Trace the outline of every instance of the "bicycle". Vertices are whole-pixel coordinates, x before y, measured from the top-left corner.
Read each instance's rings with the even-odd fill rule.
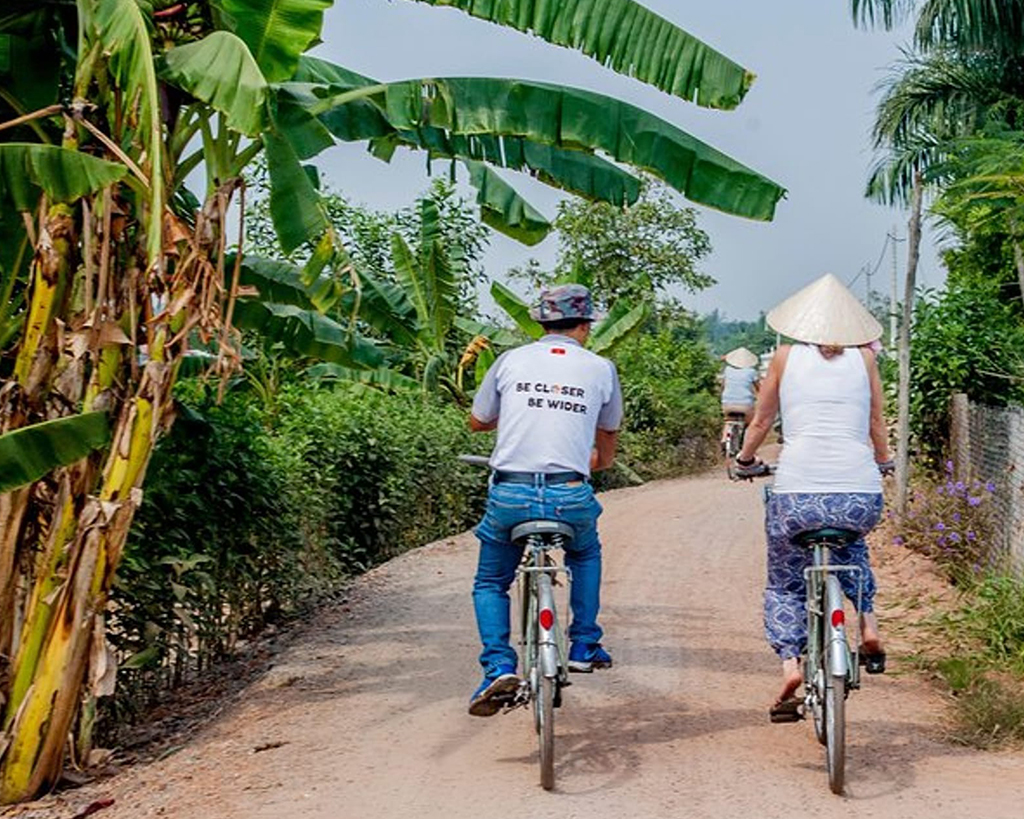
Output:
[[[555,782],[554,759],[554,709],[561,707],[563,689],[571,684],[568,678],[568,653],[566,635],[559,620],[554,588],[563,576],[567,596],[571,582],[571,571],[556,561],[551,552],[569,545],[575,536],[574,527],[561,521],[540,519],[523,522],[512,528],[510,536],[513,543],[523,546],[523,559],[517,571],[521,655],[524,669],[523,682],[503,703],[505,713],[532,704],[535,730],[538,737],[541,786],[546,790],[553,789]],[[473,465],[489,467],[487,457],[464,455],[459,459]]]
[[[742,449],[746,426],[746,414],[737,412],[727,412],[726,417],[723,444],[723,451],[726,458],[731,462]]]
[[[851,692],[860,688],[861,643],[860,626],[858,620],[855,648],[851,649],[847,634],[843,592],[839,579],[839,573],[848,572],[854,574],[857,591],[857,611],[861,610],[863,579],[860,567],[830,564],[831,549],[845,547],[862,537],[860,532],[838,528],[823,527],[798,534],[793,540],[794,544],[812,551],[812,563],[804,572],[806,584],[807,644],[802,657],[804,676],[804,699],[791,699],[792,706],[772,713],[771,722],[796,722],[804,719],[806,709],[811,712],[816,738],[824,746],[830,791],[842,795],[845,780],[846,740],[845,704]],[[773,474],[774,466],[761,463],[752,468],[738,470],[733,480],[746,479]],[[764,488],[764,498],[766,505],[771,496],[771,487]]]

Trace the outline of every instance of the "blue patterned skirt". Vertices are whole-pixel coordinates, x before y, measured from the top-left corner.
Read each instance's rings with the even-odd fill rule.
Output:
[[[804,570],[812,562],[810,550],[792,544],[792,538],[803,532],[826,527],[848,529],[866,534],[879,522],[883,508],[882,494],[861,493],[772,493],[766,505],[767,557],[767,580],[764,599],[764,623],[768,642],[782,659],[800,656],[806,645],[806,589]],[[852,565],[861,568],[861,612],[872,612],[876,586],[869,562],[867,547],[863,537],[849,546],[831,551],[831,563],[839,565]],[[837,574],[848,597],[857,604],[857,578],[853,572],[842,572]]]

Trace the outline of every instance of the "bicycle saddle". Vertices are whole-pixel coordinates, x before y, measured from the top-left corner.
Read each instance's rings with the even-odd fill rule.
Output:
[[[841,547],[851,544],[861,537],[860,532],[838,528],[825,527],[804,532],[793,537],[792,542],[799,546],[809,547],[817,543],[832,547]]]
[[[571,525],[559,521],[549,520],[534,520],[521,523],[512,528],[510,537],[513,542],[532,535],[561,535],[570,539],[574,538],[575,532]]]

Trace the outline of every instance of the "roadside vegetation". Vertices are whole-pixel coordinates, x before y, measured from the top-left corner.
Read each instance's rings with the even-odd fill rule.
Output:
[[[900,326],[899,374],[892,390],[899,404],[895,538],[936,560],[959,591],[959,606],[934,626],[944,650],[928,662],[944,679],[954,699],[955,737],[979,747],[1024,740],[1024,585],[1020,571],[991,546],[993,485],[983,485],[968,475],[955,475],[947,458],[950,399],[958,391],[986,405],[1024,405],[1024,158],[1019,122],[1024,103],[1021,67],[1024,56],[1024,2],[855,0],[850,4],[857,24],[889,28],[906,19],[913,21],[913,40],[883,86],[873,134],[879,159],[868,183],[867,195],[876,200],[910,207],[907,277]],[[945,235],[947,282],[942,292],[918,292],[915,279],[922,217],[934,220]],[[907,492],[909,442],[916,449],[915,483]]]

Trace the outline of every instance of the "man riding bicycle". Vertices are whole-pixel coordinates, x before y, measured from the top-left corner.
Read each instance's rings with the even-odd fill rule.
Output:
[[[612,666],[612,658],[599,643],[603,632],[597,623],[601,574],[601,549],[596,523],[602,510],[589,481],[591,471],[608,468],[613,462],[623,413],[621,391],[614,363],[584,349],[594,317],[592,298],[586,287],[572,284],[545,289],[531,315],[546,331],[543,338],[500,355],[478,388],[469,422],[472,431],[497,430],[497,442],[490,459],[492,474],[485,516],[476,529],[481,548],[473,592],[474,609],[483,649],[480,657],[484,678],[470,700],[469,714],[489,717],[501,709],[501,701],[519,687],[517,652],[510,645],[509,589],[522,555],[522,547],[511,542],[510,530],[520,522],[536,519],[560,520],[572,526],[576,536],[565,549],[565,563],[572,573],[569,670],[583,672]]]

